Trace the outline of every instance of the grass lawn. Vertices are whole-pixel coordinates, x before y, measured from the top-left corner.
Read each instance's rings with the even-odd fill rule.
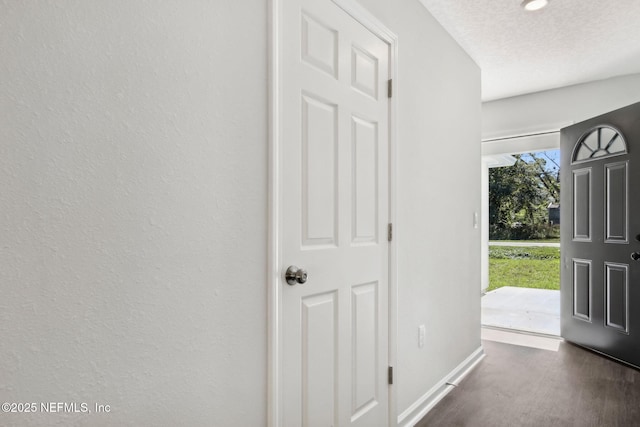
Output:
[[[560,238],[551,238],[553,239],[549,239],[527,240],[491,240],[490,243],[494,242],[498,242],[523,243],[560,243]]]
[[[560,249],[555,247],[489,247],[489,291],[505,286],[560,290]]]

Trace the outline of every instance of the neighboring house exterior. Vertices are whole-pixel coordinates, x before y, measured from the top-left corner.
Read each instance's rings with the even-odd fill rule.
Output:
[[[548,221],[550,225],[559,225],[560,223],[560,204],[556,203],[550,203],[548,206]]]

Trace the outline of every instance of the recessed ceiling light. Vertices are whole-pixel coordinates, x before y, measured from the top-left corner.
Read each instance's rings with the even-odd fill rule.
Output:
[[[525,10],[530,11],[535,11],[543,8],[548,4],[548,0],[525,0],[522,2],[522,6]]]

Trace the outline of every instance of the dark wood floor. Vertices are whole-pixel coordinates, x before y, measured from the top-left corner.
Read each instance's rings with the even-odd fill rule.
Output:
[[[484,427],[517,426],[534,426],[539,427],[562,426],[627,427],[640,426],[640,372],[570,344],[562,342],[558,352],[487,341],[483,341],[486,357],[466,378],[418,423],[417,427],[462,426]]]

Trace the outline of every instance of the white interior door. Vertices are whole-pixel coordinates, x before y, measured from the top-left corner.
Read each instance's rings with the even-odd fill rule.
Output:
[[[282,343],[283,426],[380,426],[388,424],[388,282],[389,244],[386,237],[389,212],[389,104],[387,89],[390,47],[329,0],[284,0],[282,22],[282,142],[281,151],[282,203],[281,256],[283,273],[292,264],[308,272],[307,283],[290,285],[282,281]]]

